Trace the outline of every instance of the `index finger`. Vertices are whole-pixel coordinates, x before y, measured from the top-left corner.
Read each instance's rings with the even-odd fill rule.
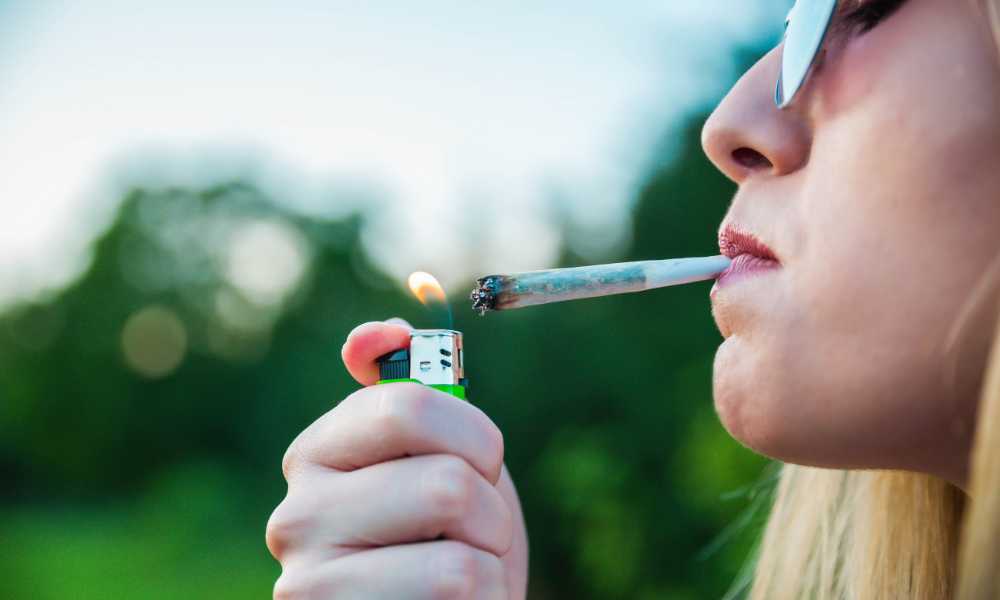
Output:
[[[496,484],[500,476],[503,460],[503,436],[499,429],[478,407],[444,392],[416,383],[403,382],[365,387],[353,393],[303,431],[290,446],[283,462],[283,468],[289,481],[307,465],[319,465],[341,471],[351,471],[402,457],[432,454],[450,454],[463,458],[492,484]]]
[[[362,385],[372,385],[379,380],[379,369],[375,362],[377,358],[390,352],[408,347],[410,342],[410,328],[396,320],[396,322],[370,322],[360,325],[351,331],[342,349],[342,359],[350,374]]]

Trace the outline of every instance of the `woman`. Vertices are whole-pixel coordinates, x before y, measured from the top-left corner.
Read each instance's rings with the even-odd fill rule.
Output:
[[[800,0],[790,17],[785,41],[747,72],[708,120],[702,140],[709,158],[740,188],[720,229],[720,246],[737,264],[720,278],[710,296],[722,337],[714,372],[714,401],[724,427],[745,446],[786,463],[755,569],[752,598],[996,598],[1000,590],[1000,348],[997,330],[1000,241],[1000,0]],[[456,598],[524,598],[526,585],[527,541],[515,489],[502,464],[503,436],[476,407],[418,385],[364,387],[317,421],[293,442],[283,462],[290,491],[268,524],[268,547],[284,566],[275,597]],[[389,322],[364,324],[351,332],[342,355],[351,374],[365,386],[376,381],[374,358],[408,343],[406,325]],[[404,505],[385,501],[401,494],[414,498]]]

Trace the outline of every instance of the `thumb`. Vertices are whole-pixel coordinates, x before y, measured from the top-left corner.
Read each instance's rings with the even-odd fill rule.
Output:
[[[350,332],[342,349],[342,359],[347,369],[354,379],[363,385],[371,385],[377,382],[379,375],[378,366],[375,361],[380,356],[409,346],[411,326],[401,319],[392,319],[386,322],[369,322],[358,326]]]

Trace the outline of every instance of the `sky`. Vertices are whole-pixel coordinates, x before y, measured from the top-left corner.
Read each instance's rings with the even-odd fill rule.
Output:
[[[236,178],[249,179],[295,212],[333,218],[358,209],[370,215],[363,242],[377,263],[402,282],[411,270],[428,270],[450,287],[486,272],[549,267],[562,241],[557,221],[568,221],[579,234],[567,242],[584,257],[600,261],[627,242],[628,208],[654,145],[691,110],[708,108],[737,77],[730,59],[734,48],[777,38],[789,1],[676,0],[505,2],[420,1],[171,2],[0,0],[0,306],[55,290],[73,280],[88,265],[90,242],[108,225],[124,189],[136,184],[205,186]]]

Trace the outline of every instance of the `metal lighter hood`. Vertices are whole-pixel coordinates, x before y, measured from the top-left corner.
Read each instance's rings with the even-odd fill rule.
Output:
[[[426,385],[465,385],[462,349],[462,333],[457,331],[442,329],[412,330],[409,349],[402,349],[386,355],[378,359],[381,380],[414,379]]]

